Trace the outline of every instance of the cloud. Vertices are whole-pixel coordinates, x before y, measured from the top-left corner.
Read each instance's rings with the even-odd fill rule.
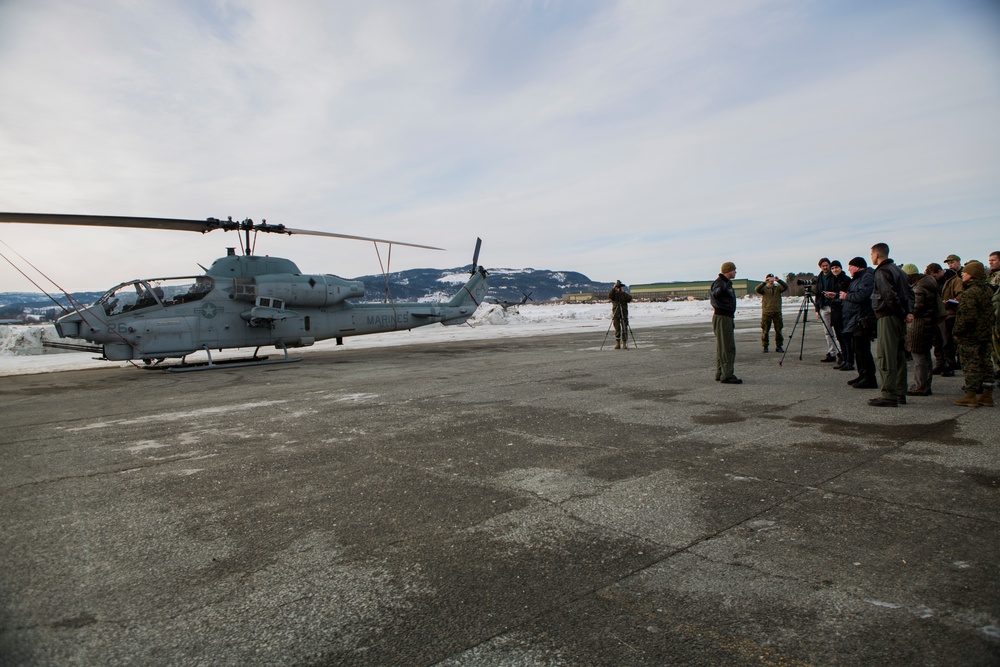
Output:
[[[808,5],[782,0],[699,3],[524,2],[330,3],[313,2],[107,3],[92,6],[46,1],[0,4],[0,86],[15,103],[0,107],[0,210],[201,218],[232,215],[308,228],[447,246],[446,254],[394,248],[392,269],[466,264],[476,235],[483,236],[485,265],[578,270],[600,280],[618,277],[631,282],[711,277],[720,261],[734,258],[744,276],[811,268],[814,255],[862,255],[876,238],[887,240],[919,265],[938,259],[943,237],[964,257],[995,241],[1000,181],[1000,19],[987,2]],[[149,272],[169,276],[210,258],[237,239],[164,232],[45,230],[11,226],[0,234],[27,256],[58,258],[55,268],[72,287],[101,288]],[[258,250],[294,258],[304,270],[353,276],[377,271],[378,260],[368,247],[294,238],[260,240]],[[0,267],[0,285],[23,280],[6,267]],[[89,269],[81,274],[73,257],[83,256]]]

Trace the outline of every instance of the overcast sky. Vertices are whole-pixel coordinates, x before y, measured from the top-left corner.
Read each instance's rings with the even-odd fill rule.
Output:
[[[590,1],[228,1],[0,0],[0,211],[245,219],[442,246],[447,253],[393,247],[391,270],[467,265],[477,236],[484,239],[481,263],[489,267],[577,270],[596,280],[634,283],[712,278],[726,259],[737,263],[740,278],[813,269],[821,254],[846,261],[884,240],[897,260],[923,266],[952,252],[981,259],[1000,247],[1000,5],[992,0],[836,0]],[[0,224],[0,252],[16,261],[15,250],[67,289],[105,289],[130,278],[194,274],[238,241],[231,235]],[[258,239],[257,253],[289,257],[306,273],[333,273],[349,277],[381,271],[372,243],[276,236]],[[0,259],[0,291],[35,289]]]

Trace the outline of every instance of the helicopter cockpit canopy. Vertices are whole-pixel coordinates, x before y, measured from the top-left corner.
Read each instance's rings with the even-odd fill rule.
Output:
[[[115,287],[102,296],[97,303],[103,306],[106,315],[112,316],[128,312],[141,310],[155,306],[168,307],[200,300],[215,288],[215,280],[210,277],[201,275],[192,277],[164,278],[131,281]]]

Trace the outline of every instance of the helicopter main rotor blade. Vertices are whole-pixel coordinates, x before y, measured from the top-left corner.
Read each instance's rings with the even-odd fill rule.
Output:
[[[183,231],[207,232],[219,227],[212,227],[210,220],[196,220],[136,217],[85,215],[0,212],[0,222],[11,223],[67,225],[94,226],[101,226],[123,228],[144,228],[178,230]]]
[[[293,234],[300,234],[338,238],[353,240],[367,241],[384,243],[403,246],[434,250],[445,250],[442,248],[417,244],[381,239],[336,233],[307,230],[288,228],[283,228],[280,233]],[[268,225],[274,227],[274,225]]]
[[[48,224],[62,225],[97,226],[124,228],[161,229],[205,233],[220,229],[226,231],[249,231],[292,235],[298,234],[376,242],[433,250],[444,250],[438,247],[367,237],[327,232],[288,228],[283,225],[263,222],[255,224],[252,220],[235,221],[230,218],[223,220],[212,218],[201,220],[123,216],[23,213],[0,212],[0,223]]]

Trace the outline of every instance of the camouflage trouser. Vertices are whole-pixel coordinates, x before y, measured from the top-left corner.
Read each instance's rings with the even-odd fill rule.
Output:
[[[998,368],[1000,368],[1000,328],[995,327],[992,336],[992,357],[994,365]]]
[[[972,343],[958,342],[959,355],[965,380],[965,390],[970,391],[981,392],[984,386],[992,387],[994,383],[994,373],[993,366],[990,356],[990,342],[985,341],[978,343]]]
[[[629,326],[627,314],[624,319],[617,314],[613,314],[613,325],[615,333],[615,340],[621,340],[623,339],[628,340],[628,334]]]
[[[782,314],[780,313],[762,313],[761,325],[762,333],[761,340],[762,346],[766,348],[769,346],[769,335],[772,324],[773,324],[775,335],[775,339],[777,347],[782,347],[784,339],[782,335],[783,321]]]

